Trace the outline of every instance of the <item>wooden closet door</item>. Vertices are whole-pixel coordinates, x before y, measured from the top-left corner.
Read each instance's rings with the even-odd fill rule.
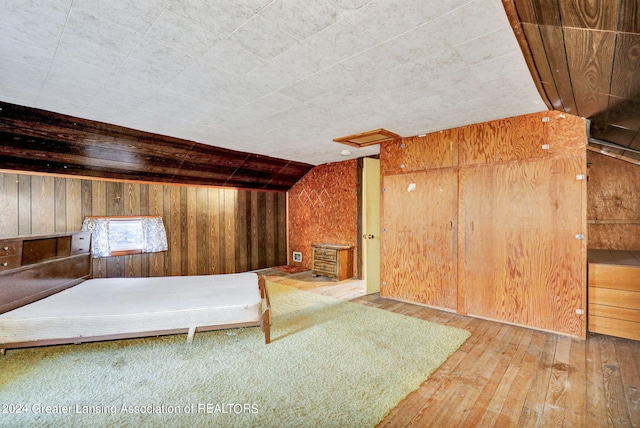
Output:
[[[461,289],[468,314],[583,337],[585,333],[584,315],[576,314],[577,309],[585,310],[586,241],[577,239],[576,235],[584,233],[583,187],[586,181],[576,180],[576,175],[583,172],[582,157],[574,157],[549,160],[510,163],[462,168],[460,174],[462,213],[464,220],[464,245],[460,253],[464,265],[460,272]]]
[[[457,305],[457,173],[453,167],[384,177],[383,188],[383,204],[381,244],[383,256],[381,262],[381,296],[388,297],[448,309],[455,310]]]

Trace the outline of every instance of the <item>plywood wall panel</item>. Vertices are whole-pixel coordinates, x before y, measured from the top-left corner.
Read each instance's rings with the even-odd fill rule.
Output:
[[[381,267],[382,296],[453,310],[457,309],[457,213],[458,209],[457,170],[448,168],[406,174],[385,176],[383,181],[385,210],[382,219],[381,247],[384,258],[389,258],[394,263],[383,263]]]
[[[359,240],[357,229],[358,222],[356,185],[357,159],[342,162],[320,165],[315,167],[289,190],[288,197],[289,222],[288,226],[289,236],[289,250],[302,252],[303,259],[302,263],[294,263],[288,253],[289,263],[311,269],[312,265],[312,245],[318,243],[329,243],[350,245],[354,246],[354,260],[358,260],[356,248]],[[357,274],[357,267],[354,266],[353,276]]]
[[[457,166],[458,160],[458,151],[459,129],[453,129],[427,134],[423,136],[409,137],[384,143],[381,144],[380,152],[381,164],[381,175],[389,175],[421,171],[426,169]]]
[[[0,174],[0,196],[6,208],[6,217],[0,216],[0,231],[4,237],[17,236],[19,223],[29,224],[29,230],[40,230],[42,234],[52,234],[65,224],[68,232],[80,230],[84,215],[162,215],[167,232],[169,251],[158,253],[92,259],[93,277],[153,276],[228,273],[268,267],[266,254],[270,253],[269,260],[275,263],[286,259],[286,243],[276,242],[284,234],[277,231],[286,224],[285,211],[286,197],[284,193],[198,187],[186,187],[156,184],[145,184],[37,176],[22,174]],[[265,200],[268,192],[271,203],[270,213],[266,211],[268,205],[245,202],[243,207],[237,207],[238,201]],[[250,250],[249,244],[258,242],[262,244],[262,256],[257,246]],[[18,185],[19,181],[24,183],[22,196]],[[244,217],[255,219],[252,225]]]
[[[587,124],[585,119],[580,117],[555,111],[546,112],[545,116],[549,118],[548,126],[546,130],[547,134],[545,141],[549,146],[547,158],[571,156],[584,156],[587,142]]]
[[[543,113],[520,116],[473,125],[461,128],[461,138],[459,150],[459,165],[469,165],[491,163],[539,158],[546,156],[547,152],[543,148],[545,142],[547,122],[543,121],[549,114]]]
[[[588,203],[587,216],[589,224],[589,248],[596,249],[629,250],[640,250],[640,171],[638,167],[630,163],[589,151],[588,158],[590,162],[588,188]]]

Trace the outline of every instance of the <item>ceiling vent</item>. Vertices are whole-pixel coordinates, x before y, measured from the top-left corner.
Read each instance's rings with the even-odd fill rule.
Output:
[[[338,138],[336,138],[332,141],[359,148],[401,138],[401,136],[392,132],[382,129],[378,129],[361,133]]]

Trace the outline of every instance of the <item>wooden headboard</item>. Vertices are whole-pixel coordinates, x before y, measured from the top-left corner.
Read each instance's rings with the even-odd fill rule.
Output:
[[[0,239],[0,314],[25,305],[53,294],[78,284],[91,277],[91,232],[71,232],[69,233],[41,236],[32,236]]]

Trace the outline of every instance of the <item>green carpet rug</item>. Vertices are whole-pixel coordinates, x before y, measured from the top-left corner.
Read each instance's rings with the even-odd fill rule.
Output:
[[[260,328],[197,333],[192,345],[186,344],[186,335],[15,350],[9,350],[0,360],[0,426],[143,426],[370,427],[377,423],[408,394],[419,387],[469,336],[468,332],[377,309],[312,294],[270,282],[269,286],[274,314],[271,345],[266,345]]]

